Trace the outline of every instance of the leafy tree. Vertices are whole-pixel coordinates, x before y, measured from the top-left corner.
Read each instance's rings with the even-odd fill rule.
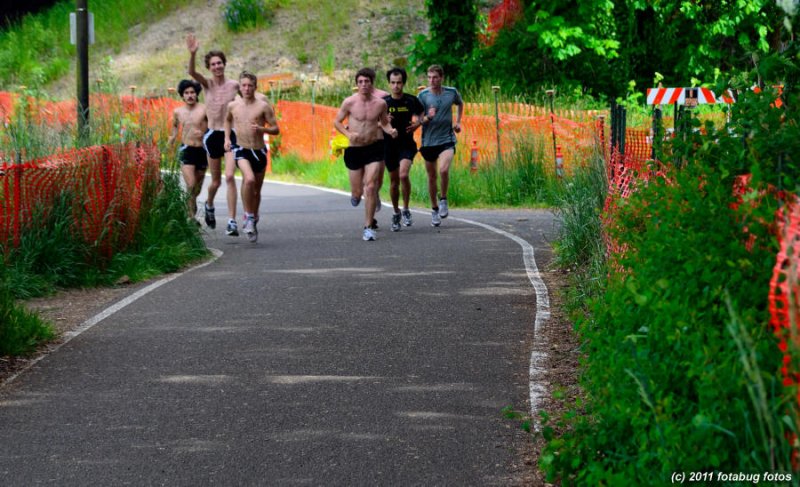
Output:
[[[475,46],[477,14],[477,10],[474,0],[425,0],[426,11],[430,26],[430,36],[416,35],[410,58],[410,62],[418,72],[424,72],[430,64],[439,64],[443,67],[447,76],[453,79],[458,77],[462,65],[471,54]]]
[[[580,2],[534,0],[527,5],[523,18],[517,25],[500,33],[494,46],[477,47],[462,70],[471,83],[489,79],[496,84],[521,86],[542,85],[580,86],[583,90],[612,97],[623,95],[632,80],[642,90],[650,84],[656,72],[662,73],[667,84],[673,86],[691,86],[697,82],[711,84],[733,70],[751,68],[768,52],[776,52],[785,44],[787,36],[783,21],[784,14],[774,0],[729,0],[688,2],[681,0],[662,0],[658,2],[643,0],[588,0]]]

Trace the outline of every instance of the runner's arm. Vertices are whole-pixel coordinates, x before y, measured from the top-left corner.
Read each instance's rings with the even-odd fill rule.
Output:
[[[350,139],[353,134],[347,129],[343,122],[349,115],[349,106],[347,101],[345,101],[340,108],[338,112],[334,121],[334,126],[340,133],[344,135]]]
[[[461,121],[463,116],[464,108],[464,104],[459,95],[456,102],[457,104],[457,112],[456,121],[454,127],[454,131],[458,133],[461,131]]]
[[[380,126],[383,131],[388,134],[393,138],[395,138],[399,135],[397,129],[392,127],[391,124],[388,113],[388,107],[384,101],[383,104],[383,109],[379,121]]]
[[[197,40],[193,34],[189,34],[186,38],[187,49],[189,50],[190,55],[188,69],[188,74],[198,82],[205,88],[208,89],[209,85],[208,80],[203,75],[196,71],[196,53],[199,47]]]
[[[232,127],[233,117],[231,107],[234,102],[228,104],[226,109],[226,113],[224,125],[224,147],[225,151],[231,151],[231,138],[230,138]]]
[[[270,135],[279,135],[280,131],[274,111],[268,101],[264,110],[264,114],[267,126],[263,128],[263,132]]]

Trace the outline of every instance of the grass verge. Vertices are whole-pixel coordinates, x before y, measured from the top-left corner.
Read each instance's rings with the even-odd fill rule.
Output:
[[[458,207],[493,208],[522,207],[550,207],[558,201],[564,191],[565,183],[555,177],[544,155],[545,139],[530,136],[521,136],[516,138],[513,149],[502,164],[485,164],[478,172],[471,172],[469,168],[458,165],[451,166],[448,199],[451,205]],[[346,191],[350,190],[348,173],[341,158],[326,161],[306,162],[291,154],[274,159],[272,179],[312,184]],[[410,171],[411,187],[411,206],[427,207],[431,204],[429,199],[425,163],[418,154]],[[384,173],[384,181],[380,192],[382,201],[389,202],[389,175]],[[467,150],[460,146],[458,150]]]

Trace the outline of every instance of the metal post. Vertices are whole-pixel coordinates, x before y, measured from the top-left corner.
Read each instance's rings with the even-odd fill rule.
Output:
[[[546,90],[546,93],[549,99],[550,111],[550,115],[552,135],[553,141],[554,154],[554,158],[558,163],[556,133],[555,129],[554,110],[554,90]]]
[[[617,142],[617,129],[618,121],[617,106],[615,101],[612,101],[610,107],[611,126],[610,133],[610,153],[613,160],[613,154],[616,148]]]
[[[312,160],[315,156],[315,148],[316,150],[315,141],[315,88],[317,80],[316,78],[310,80],[311,84],[311,131],[312,153]]]
[[[619,126],[619,153],[621,156],[625,156],[625,132],[627,123],[628,113],[628,109],[623,106],[624,105],[619,105],[617,108],[619,111],[617,123]]]
[[[651,156],[652,160],[656,160],[656,149],[658,145],[660,148],[661,135],[662,113],[660,106],[656,106],[654,110],[653,125],[652,131]]]
[[[502,167],[501,139],[500,130],[499,105],[498,98],[499,86],[492,86],[492,91],[494,92],[495,104],[496,126],[497,152],[497,160]]]
[[[89,43],[88,0],[76,0],[76,40],[77,62],[77,114],[79,137],[85,141],[89,134],[89,68],[88,49]]]

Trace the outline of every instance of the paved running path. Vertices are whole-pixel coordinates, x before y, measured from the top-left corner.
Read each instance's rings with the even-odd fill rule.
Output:
[[[545,211],[491,212],[453,210],[438,230],[430,226],[429,216],[416,213],[414,226],[393,234],[388,228],[390,208],[378,214],[381,226],[376,243],[361,241],[362,208],[350,209],[349,197],[304,187],[266,184],[259,244],[224,236],[224,187],[218,196],[218,229],[208,234],[209,245],[225,253],[217,261],[176,278],[90,328],[0,390],[0,484],[5,485],[417,485],[507,485],[515,482],[512,471],[527,440],[516,423],[502,418],[503,406],[528,409],[528,370],[536,301],[518,243],[489,230],[455,219],[461,217],[489,223],[527,239],[534,247],[540,269],[549,260],[548,242],[553,233],[552,217]]]

